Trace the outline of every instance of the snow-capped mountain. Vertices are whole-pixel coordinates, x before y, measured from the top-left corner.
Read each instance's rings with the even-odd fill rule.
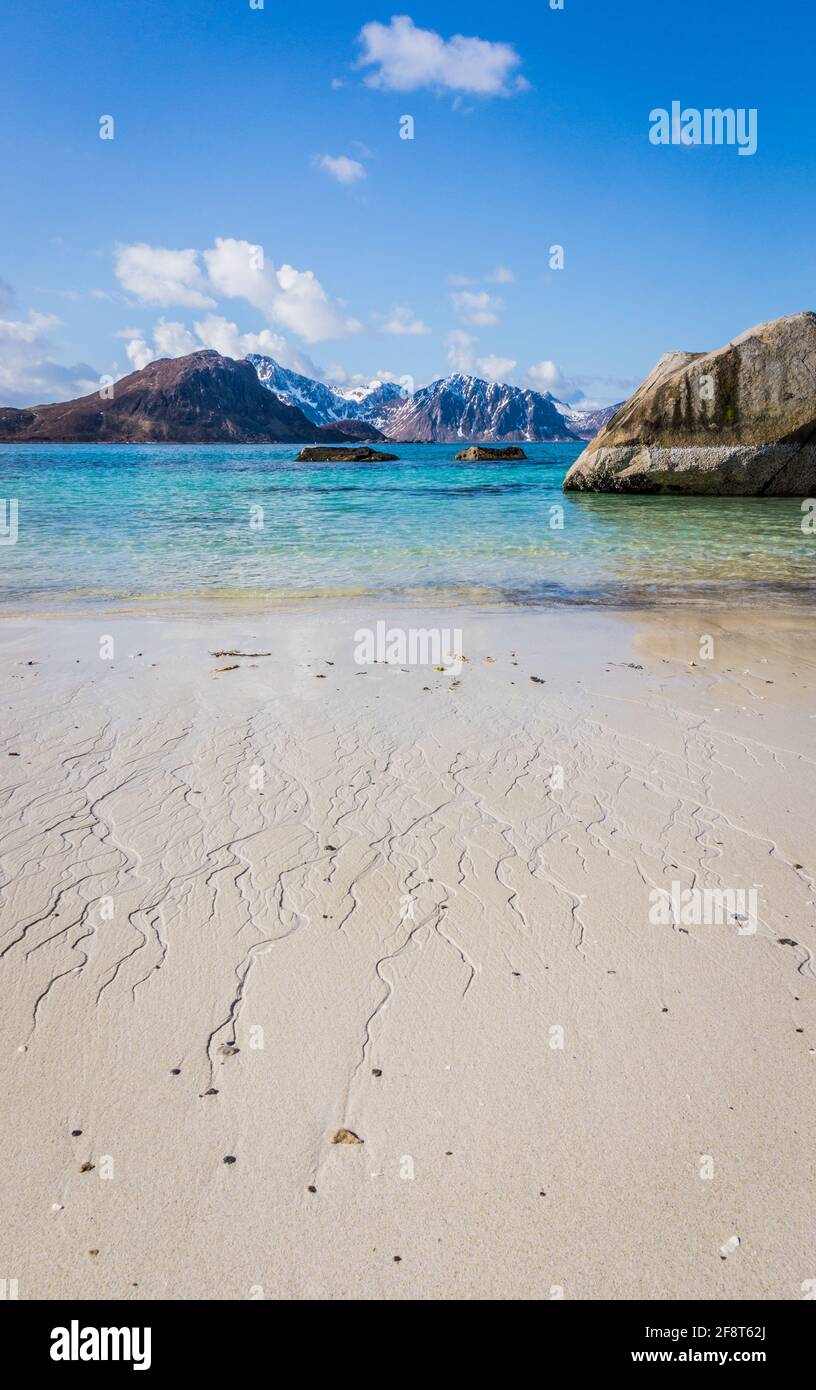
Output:
[[[254,366],[261,383],[284,402],[297,407],[318,427],[351,420],[366,422],[395,442],[511,442],[571,441],[591,438],[618,407],[587,411],[559,402],[553,395],[461,374],[440,379],[408,396],[396,383],[376,381],[351,388],[335,389],[284,367],[270,357],[253,354],[246,359]]]
[[[343,420],[361,420],[383,430],[380,421],[386,418],[392,405],[401,400],[400,386],[373,380],[368,386],[360,386],[342,391],[335,390],[325,384],[283,367],[269,356],[250,354],[247,359],[254,367],[261,383],[287,404],[296,405],[316,426],[330,424]]]
[[[567,421],[569,426],[578,437],[584,440],[592,439],[620,408],[621,403],[611,406],[592,409],[585,409],[556,401],[557,408]]]
[[[331,388],[320,382],[283,367],[271,357],[257,354],[249,354],[247,359],[255,369],[261,383],[287,404],[297,406],[313,424],[320,425],[330,423],[342,418],[349,418],[352,413],[347,409],[347,405]]]
[[[353,416],[364,420],[386,433],[387,423],[393,410],[397,408],[407,397],[403,389],[395,383],[375,380],[366,385],[342,389],[337,392],[349,405]]]
[[[394,441],[426,441],[449,442],[472,441],[570,441],[577,437],[558,410],[552,397],[534,391],[461,374],[456,374],[429,384],[392,409],[383,431]]]

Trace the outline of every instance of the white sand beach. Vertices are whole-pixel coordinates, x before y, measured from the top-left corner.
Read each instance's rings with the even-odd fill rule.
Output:
[[[3,1100],[0,1129],[2,1273],[19,1281],[19,1298],[211,1299],[797,1299],[816,1274],[813,1089],[816,1059],[814,800],[816,679],[810,614],[476,610],[386,611],[303,608],[280,613],[5,620],[1,626],[3,840],[0,850]],[[462,628],[463,670],[355,665],[353,632],[378,620]],[[650,893],[681,887],[756,891],[757,921],[652,923]],[[700,635],[714,637],[714,658],[699,655]],[[114,659],[99,658],[102,637],[114,637]],[[363,1142],[331,1143],[342,1127]]]

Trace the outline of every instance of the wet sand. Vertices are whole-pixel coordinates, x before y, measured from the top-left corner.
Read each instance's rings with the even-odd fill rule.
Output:
[[[23,1298],[407,1299],[796,1298],[816,1274],[813,1081],[816,1056],[814,857],[816,667],[809,615],[504,610],[386,611],[309,608],[264,617],[15,619],[0,623],[2,842],[0,846],[0,975],[3,985],[0,1264]],[[458,671],[354,663],[354,631],[383,618],[402,625],[461,627],[466,660]],[[756,889],[757,923],[650,922],[655,890]]]

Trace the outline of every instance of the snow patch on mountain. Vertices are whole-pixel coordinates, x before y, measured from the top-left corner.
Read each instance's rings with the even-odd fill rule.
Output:
[[[251,353],[247,360],[253,365],[262,384],[287,404],[296,405],[314,425],[329,425],[352,418],[372,425],[393,441],[446,442],[539,442],[590,439],[618,407],[592,410],[564,404],[550,394],[458,373],[437,380],[409,395],[397,383],[374,380],[365,385],[336,389],[281,366],[271,357]]]
[[[551,397],[531,390],[457,373],[429,384],[392,410],[384,430],[392,440],[428,442],[526,442],[571,441],[577,438]]]
[[[581,439],[588,440],[595,437],[618,410],[622,402],[608,407],[586,408],[570,405],[557,401],[556,404],[559,411],[566,419],[570,427]]]
[[[332,424],[339,421],[355,419],[364,421],[382,430],[391,406],[402,398],[400,388],[397,384],[374,381],[367,386],[360,386],[342,391],[283,367],[272,357],[251,353],[246,359],[253,365],[262,384],[285,402],[295,405],[316,425]]]

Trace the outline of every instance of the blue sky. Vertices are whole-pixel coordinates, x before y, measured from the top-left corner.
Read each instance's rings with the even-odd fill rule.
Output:
[[[207,344],[227,351],[268,350],[288,363],[347,384],[381,374],[423,383],[456,367],[551,389],[567,398],[607,402],[625,397],[665,350],[716,347],[755,322],[814,306],[816,198],[811,57],[816,24],[809,0],[691,0],[661,7],[648,0],[564,0],[564,10],[534,5],[325,3],[250,5],[249,0],[38,0],[0,18],[3,216],[0,228],[0,405],[70,397],[151,358]],[[732,146],[654,146],[649,139],[649,112],[677,100],[687,107],[757,108],[758,151],[745,158]],[[114,116],[114,139],[98,138],[102,115]],[[565,269],[549,268],[553,244],[564,246]],[[400,140],[400,116],[414,119],[414,140]],[[263,247],[263,264],[248,265],[253,246]],[[450,44],[454,34],[483,44]]]

